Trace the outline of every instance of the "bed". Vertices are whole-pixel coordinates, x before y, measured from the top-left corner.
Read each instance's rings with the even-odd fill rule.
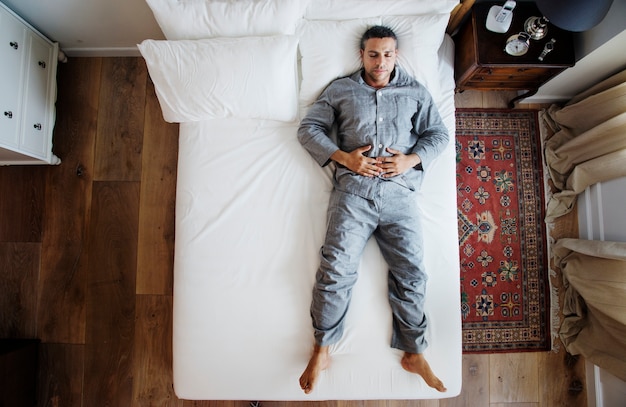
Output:
[[[315,391],[305,396],[297,381],[309,359],[314,341],[309,309],[319,250],[325,233],[328,198],[332,188],[330,167],[319,167],[295,138],[299,120],[322,90],[333,79],[359,68],[358,39],[367,26],[382,23],[394,28],[399,38],[399,63],[429,89],[452,136],[454,132],[453,42],[445,33],[450,13],[457,1],[261,0],[217,1],[195,0],[146,0],[168,40],[146,40],[139,46],[155,86],[165,120],[180,123],[176,214],[176,234],[174,271],[173,378],[177,397],[194,400],[265,400],[426,399],[458,396],[461,388],[461,330],[454,138],[428,171],[419,198],[424,217],[426,264],[429,271],[426,311],[429,321],[427,360],[449,390],[442,394],[428,387],[420,377],[405,372],[400,365],[401,351],[390,348],[391,314],[387,300],[386,265],[372,239],[363,256],[342,340],[331,348],[332,366],[323,372]]]

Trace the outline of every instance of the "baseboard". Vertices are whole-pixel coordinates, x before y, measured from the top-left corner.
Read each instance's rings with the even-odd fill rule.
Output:
[[[140,50],[136,47],[118,47],[96,48],[63,48],[62,51],[69,57],[141,57]]]

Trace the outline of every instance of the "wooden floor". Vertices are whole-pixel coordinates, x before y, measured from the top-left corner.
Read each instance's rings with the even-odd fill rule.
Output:
[[[183,406],[248,407],[250,401],[200,402],[178,400],[173,392],[171,368],[172,280],[174,233],[174,207],[178,126],[164,123],[142,58],[77,58],[59,66],[57,116],[54,151],[64,162],[56,167],[0,167],[0,338],[40,338],[39,406]],[[459,406],[522,407],[586,406],[583,361],[567,356],[561,347],[560,352],[466,355],[463,359],[463,393],[457,398],[431,401],[261,402],[261,406],[329,406],[448,407]],[[457,107],[505,107],[510,94],[495,92],[467,92],[457,95]],[[559,223],[552,232],[555,238],[577,235],[574,215]]]

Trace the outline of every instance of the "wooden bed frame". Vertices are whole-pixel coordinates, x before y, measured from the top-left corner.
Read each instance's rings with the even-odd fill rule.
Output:
[[[459,27],[461,23],[465,17],[468,13],[475,2],[475,0],[461,0],[459,4],[452,10],[447,28],[446,33],[450,35],[453,35]]]

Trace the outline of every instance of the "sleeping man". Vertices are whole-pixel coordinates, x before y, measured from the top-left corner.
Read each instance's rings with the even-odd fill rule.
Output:
[[[425,335],[427,323],[424,311],[424,303],[427,278],[423,263],[423,249],[417,193],[429,164],[446,146],[449,136],[431,96],[425,88],[396,65],[397,52],[397,36],[388,27],[376,26],[367,30],[362,37],[360,51],[362,68],[350,76],[333,81],[323,92],[302,121],[297,134],[301,144],[321,166],[335,161],[334,187],[329,202],[327,233],[320,254],[320,265],[316,275],[311,308],[315,343],[312,356],[299,381],[302,389],[308,394],[313,390],[320,373],[330,365],[329,346],[340,339],[352,289],[356,281],[360,257],[369,238],[373,235],[389,268],[388,278],[389,300],[393,316],[393,333],[390,345],[405,352],[400,363],[405,370],[420,375],[428,385],[442,392],[447,388],[433,372],[422,354],[427,346]],[[330,138],[332,126],[337,126],[337,143]]]

